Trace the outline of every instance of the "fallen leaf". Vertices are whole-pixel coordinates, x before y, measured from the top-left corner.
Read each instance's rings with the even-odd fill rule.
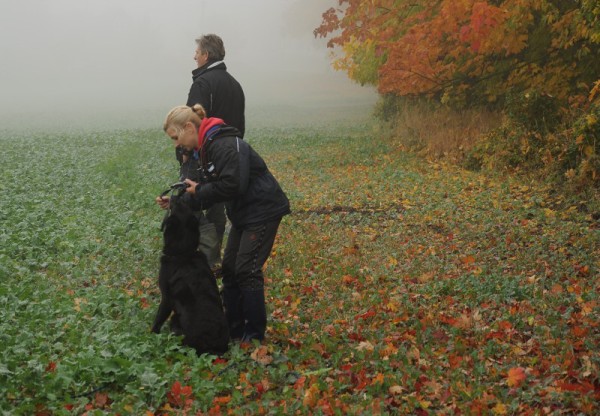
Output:
[[[519,387],[523,382],[526,378],[526,374],[524,369],[521,367],[514,367],[516,368],[512,368],[508,371],[507,382],[508,386],[511,387]]]
[[[309,389],[307,389],[304,395],[303,401],[303,405],[310,408],[314,407],[317,403],[319,394],[319,390],[318,385],[314,384],[312,385],[311,385]]]
[[[363,341],[359,343],[359,345],[355,348],[360,351],[361,351],[365,350],[371,352],[374,350],[374,346],[368,341]]]
[[[258,347],[251,353],[251,358],[255,361],[263,365],[267,365],[271,363],[273,360],[273,356],[269,355],[267,346],[262,345]]]
[[[215,397],[213,400],[213,404],[217,405],[218,404],[226,404],[230,402],[231,400],[231,396],[218,396],[220,397]]]
[[[501,403],[497,403],[495,407],[492,410],[492,412],[496,415],[505,415],[509,412],[508,411],[505,405]]]
[[[56,371],[56,362],[50,361],[52,362],[49,362],[45,369],[45,372],[52,372]]]

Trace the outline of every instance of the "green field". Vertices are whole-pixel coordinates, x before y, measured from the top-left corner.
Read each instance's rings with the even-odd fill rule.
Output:
[[[247,138],[267,162],[291,199],[293,214],[285,218],[266,270],[269,327],[265,346],[233,347],[224,357],[198,356],[165,330],[160,336],[149,333],[159,298],[157,275],[161,244],[160,225],[163,213],[154,205],[154,197],[175,181],[177,168],[172,146],[161,130],[40,134],[3,134],[0,140],[2,158],[0,168],[0,413],[8,415],[135,414],[327,414],[594,414],[600,411],[600,228],[597,205],[590,201],[571,202],[551,188],[502,176],[492,177],[426,161],[403,151],[392,139],[382,139],[367,125],[320,128],[265,128],[247,132]]]

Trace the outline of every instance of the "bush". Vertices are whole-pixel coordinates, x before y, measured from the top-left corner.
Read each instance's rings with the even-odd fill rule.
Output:
[[[590,105],[590,109],[580,116],[573,124],[572,130],[567,133],[566,149],[562,158],[560,167],[562,172],[568,180],[580,186],[584,186],[589,183],[597,187],[600,187],[600,100],[597,100]]]
[[[430,100],[383,95],[375,109],[375,115],[390,126],[394,135],[406,149],[417,152],[429,158],[439,159],[444,158],[472,170],[483,169],[526,173],[548,178],[556,183],[573,184],[578,191],[590,186],[597,188],[600,184],[600,81],[590,95],[590,100],[584,112],[575,117],[574,110],[564,108],[556,98],[542,92],[514,93],[507,99],[504,116],[479,108],[456,110]]]
[[[544,134],[535,130],[531,130],[510,118],[506,118],[500,127],[481,138],[468,152],[464,164],[467,169],[477,170],[483,168],[494,170],[524,171],[529,172],[544,169],[552,165],[561,152],[561,146],[557,135],[553,133]]]
[[[559,127],[562,121],[560,104],[556,98],[543,92],[535,91],[528,91],[508,94],[506,101],[505,112],[510,120],[526,129],[537,133],[544,134],[555,132]]]
[[[407,100],[406,98],[394,95],[395,94],[384,94],[380,96],[380,97],[375,106],[374,112],[374,116],[378,119],[384,122],[390,123],[394,126],[397,121],[398,117],[404,104]]]

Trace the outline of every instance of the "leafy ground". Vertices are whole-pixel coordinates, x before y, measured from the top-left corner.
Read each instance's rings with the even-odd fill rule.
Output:
[[[266,159],[292,200],[294,213],[285,219],[266,271],[270,325],[266,345],[235,346],[223,357],[197,356],[166,331],[157,336],[148,332],[159,297],[156,285],[162,216],[152,199],[175,179],[176,167],[169,141],[160,131],[129,131],[59,135],[2,135],[2,147],[0,223],[0,411],[4,414],[242,414],[592,414],[600,412],[600,282],[600,236],[597,204],[592,201],[569,202],[550,188],[503,177],[490,177],[430,163],[404,153],[392,140],[380,140],[368,127],[252,130],[248,139]]]

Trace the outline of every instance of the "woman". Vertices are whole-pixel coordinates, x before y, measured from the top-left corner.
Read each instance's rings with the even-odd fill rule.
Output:
[[[267,319],[265,305],[263,267],[271,251],[279,224],[283,216],[290,213],[289,201],[263,160],[246,142],[240,139],[238,130],[225,124],[220,118],[207,118],[203,106],[196,104],[192,108],[185,106],[176,107],[169,112],[164,124],[164,130],[173,141],[175,146],[193,152],[193,157],[198,158],[202,180],[198,183],[186,178],[193,209],[206,209],[214,203],[225,202],[228,217],[232,225],[225,250],[222,264],[223,286],[223,298],[232,339],[247,342],[264,339]],[[158,197],[156,202],[163,208],[168,208],[169,200]]]

